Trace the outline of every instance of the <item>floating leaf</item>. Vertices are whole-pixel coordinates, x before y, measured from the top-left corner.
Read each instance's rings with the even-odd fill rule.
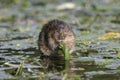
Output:
[[[120,60],[120,52],[118,52],[118,57]]]
[[[16,44],[16,46],[20,46],[20,44]]]
[[[109,39],[113,39],[120,38],[120,33],[118,32],[111,32],[107,33],[97,39],[105,40]]]
[[[75,4],[71,3],[66,3],[62,4],[56,7],[56,10],[61,10],[70,9],[74,9],[75,8]]]

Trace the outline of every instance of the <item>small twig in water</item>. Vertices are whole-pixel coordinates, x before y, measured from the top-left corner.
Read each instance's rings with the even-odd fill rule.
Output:
[[[16,73],[16,76],[18,76],[22,74],[22,70],[24,65],[24,60],[19,66]]]

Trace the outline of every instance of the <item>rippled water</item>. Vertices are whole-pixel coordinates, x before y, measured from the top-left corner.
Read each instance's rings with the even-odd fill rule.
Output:
[[[115,6],[115,2],[113,3],[104,3],[102,7],[101,4],[103,3],[100,4],[92,2],[84,7],[86,5],[81,5],[84,4],[88,4],[87,1],[83,2],[82,1],[78,2],[76,1],[72,1],[76,8],[65,10],[67,9],[60,10],[56,7],[64,2],[60,1],[51,3],[46,1],[47,2],[42,2],[39,5],[35,3],[34,4],[30,4],[26,7],[24,8],[19,5],[13,5],[9,8],[3,7],[5,8],[0,8],[0,80],[16,80],[14,79],[23,80],[49,80],[47,79],[54,80],[64,80],[64,78],[68,80],[119,80],[120,78],[120,39],[119,34],[117,38],[103,39],[99,39],[100,37],[109,32],[116,32],[120,33],[120,27],[119,19],[115,19],[120,16],[119,15],[120,11],[117,5],[120,4],[118,2]],[[40,57],[38,50],[37,44],[38,36],[43,24],[50,20],[54,18],[57,18],[67,22],[71,25],[74,32],[76,36],[76,45],[75,50],[71,56],[71,60],[69,61],[52,60],[48,59],[41,60]],[[22,68],[22,72],[18,75],[16,74],[17,72],[18,67],[20,67],[20,64],[23,64]],[[90,10],[94,7],[99,8],[96,10]],[[14,9],[11,8],[15,6],[17,7]],[[91,6],[92,3],[94,3],[94,6]]]

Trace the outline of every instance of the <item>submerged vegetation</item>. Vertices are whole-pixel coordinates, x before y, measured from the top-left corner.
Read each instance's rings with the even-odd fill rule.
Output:
[[[120,80],[120,9],[119,4],[120,6],[120,1],[118,0],[71,0],[17,0],[0,0],[0,80],[56,80],[114,80]],[[37,42],[39,33],[43,25],[52,19],[59,19],[65,21],[70,24],[75,34],[76,38],[76,44],[74,52],[71,55],[66,48],[66,45],[62,44],[62,51],[57,52],[65,56],[66,61],[61,61],[57,59],[53,60],[47,59],[41,59],[38,51]]]

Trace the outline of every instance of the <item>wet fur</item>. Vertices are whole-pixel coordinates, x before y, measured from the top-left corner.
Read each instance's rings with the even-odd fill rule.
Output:
[[[38,44],[39,49],[43,56],[44,55],[49,56],[57,53],[58,49],[60,49],[60,44],[61,42],[66,44],[66,46],[69,52],[73,52],[72,51],[74,47],[75,40],[73,31],[71,29],[70,25],[62,21],[58,20],[51,20],[53,21],[50,21],[46,24],[44,25],[39,35]]]

